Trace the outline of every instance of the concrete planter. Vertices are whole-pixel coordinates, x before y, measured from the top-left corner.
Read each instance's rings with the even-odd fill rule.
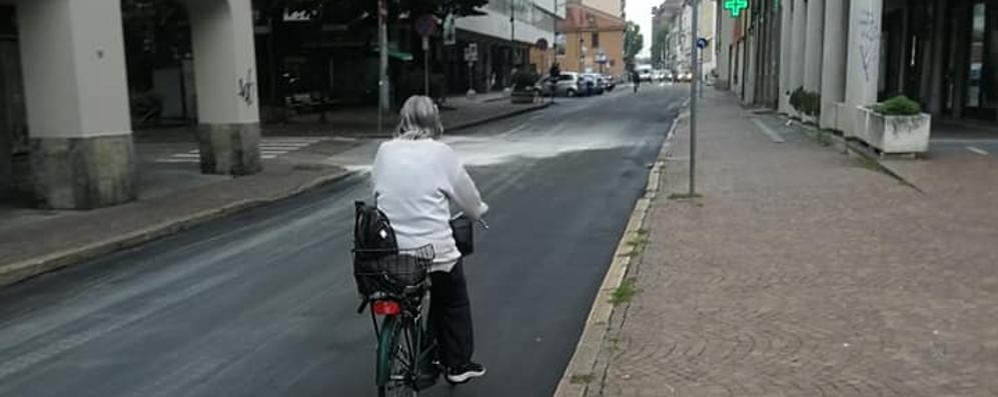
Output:
[[[537,95],[535,91],[513,91],[510,96],[511,103],[516,104],[532,104],[537,100]]]
[[[856,137],[885,154],[918,153],[923,153],[928,150],[931,127],[931,116],[924,113],[912,116],[887,116],[877,113],[866,107],[859,107],[857,124],[855,129]]]

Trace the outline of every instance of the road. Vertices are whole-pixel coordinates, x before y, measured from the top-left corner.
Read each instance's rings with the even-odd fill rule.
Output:
[[[0,290],[0,396],[216,396],[225,395],[372,396],[374,339],[369,316],[355,313],[358,302],[351,273],[349,252],[353,201],[367,196],[370,183],[362,173],[343,181],[261,209],[249,211],[154,242]],[[467,163],[491,207],[490,230],[478,233],[478,251],[466,264],[476,332],[476,359],[489,366],[486,378],[455,388],[441,384],[426,394],[436,396],[550,396],[573,351],[589,309],[635,200],[643,191],[648,171],[687,90],[682,87],[644,87],[638,95],[623,90],[596,98],[564,99],[551,108],[486,125],[447,139]],[[372,142],[342,155],[342,161],[358,169],[366,168],[376,144]]]

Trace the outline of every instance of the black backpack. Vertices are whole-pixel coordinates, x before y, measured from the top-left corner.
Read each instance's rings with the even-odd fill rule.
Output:
[[[356,201],[355,206],[354,248],[358,259],[374,259],[397,252],[398,247],[395,232],[387,216],[375,206],[369,205],[362,201]]]

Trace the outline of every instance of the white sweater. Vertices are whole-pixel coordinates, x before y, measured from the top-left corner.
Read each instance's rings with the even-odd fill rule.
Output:
[[[372,179],[378,207],[386,214],[396,233],[399,249],[417,248],[430,244],[434,245],[435,259],[431,271],[450,271],[461,256],[455,244],[449,222],[451,218],[451,203],[470,217],[478,220],[489,208],[482,202],[478,190],[453,150],[446,144],[430,139],[417,140],[394,140],[383,143],[376,154],[372,172]]]

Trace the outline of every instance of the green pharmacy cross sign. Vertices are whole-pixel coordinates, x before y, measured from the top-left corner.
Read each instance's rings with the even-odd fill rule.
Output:
[[[725,0],[724,4],[724,8],[730,11],[732,17],[738,17],[742,11],[748,7],[748,0]]]

